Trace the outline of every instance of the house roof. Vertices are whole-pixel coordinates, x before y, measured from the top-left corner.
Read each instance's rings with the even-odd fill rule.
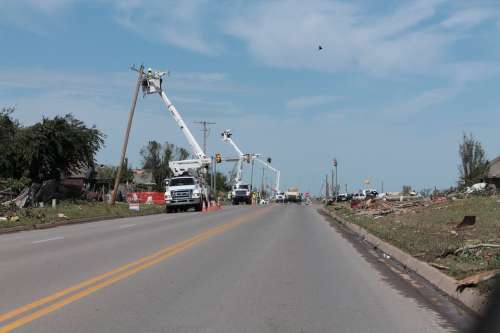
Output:
[[[490,162],[490,165],[488,174],[488,178],[500,178],[500,156]]]

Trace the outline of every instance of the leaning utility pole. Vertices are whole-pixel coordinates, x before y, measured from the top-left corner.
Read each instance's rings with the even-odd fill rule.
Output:
[[[122,171],[122,167],[125,159],[127,146],[132,123],[137,101],[137,99],[142,80],[143,79],[144,69],[143,65],[141,65],[138,71],[138,78],[136,86],[133,94],[132,103],[130,108],[128,122],[123,143],[121,152],[121,156],[116,175],[115,180],[114,187],[111,199],[110,204],[114,205],[116,201],[116,198],[118,190],[119,182],[121,177]]]
[[[207,144],[207,140],[210,130],[208,126],[206,125],[212,125],[216,124],[215,122],[203,121],[194,121],[194,123],[203,125],[202,126],[203,138],[203,150],[205,154],[207,154],[207,150],[206,148]]]

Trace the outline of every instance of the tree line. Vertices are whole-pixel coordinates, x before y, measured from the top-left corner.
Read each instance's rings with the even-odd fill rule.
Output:
[[[81,121],[75,118],[70,114],[55,117],[51,119],[44,117],[41,121],[29,126],[24,126],[11,116],[15,110],[14,107],[0,109],[0,178],[9,179],[24,179],[28,181],[39,182],[50,179],[57,179],[81,168],[88,168],[93,167],[95,154],[103,147],[105,135],[94,126],[88,127]]]
[[[95,155],[104,145],[105,135],[94,126],[88,127],[80,120],[69,114],[52,118],[43,117],[42,120],[30,126],[24,126],[12,116],[15,111],[15,107],[0,108],[0,179],[7,180],[9,187],[19,190],[33,182],[38,183],[48,180],[61,178],[83,170],[95,170]],[[169,161],[176,160],[183,160],[189,158],[190,154],[186,149],[167,142],[163,144],[156,141],[150,141],[140,151],[142,168],[151,171],[158,190],[162,190],[164,179],[173,175],[168,165]],[[132,169],[127,159],[122,167],[124,171],[121,178],[121,182],[130,182],[134,179]],[[227,190],[228,186],[226,176],[217,172],[217,189],[221,191]],[[114,178],[117,167],[108,167],[100,170],[106,174],[105,178]]]

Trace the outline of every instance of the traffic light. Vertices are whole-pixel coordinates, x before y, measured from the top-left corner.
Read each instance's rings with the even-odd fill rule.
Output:
[[[269,158],[268,156],[267,161],[270,165],[272,160],[270,157]]]
[[[220,153],[216,153],[215,158],[216,163],[221,163],[222,161],[222,157]]]
[[[251,154],[245,154],[245,158],[248,164],[249,163],[251,163],[249,162],[253,159],[252,158]]]

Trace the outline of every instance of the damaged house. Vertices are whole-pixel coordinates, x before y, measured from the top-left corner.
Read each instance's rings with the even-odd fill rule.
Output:
[[[493,184],[496,186],[497,192],[499,188],[500,190],[500,155],[489,163],[489,170],[487,175],[486,182],[489,184]]]

